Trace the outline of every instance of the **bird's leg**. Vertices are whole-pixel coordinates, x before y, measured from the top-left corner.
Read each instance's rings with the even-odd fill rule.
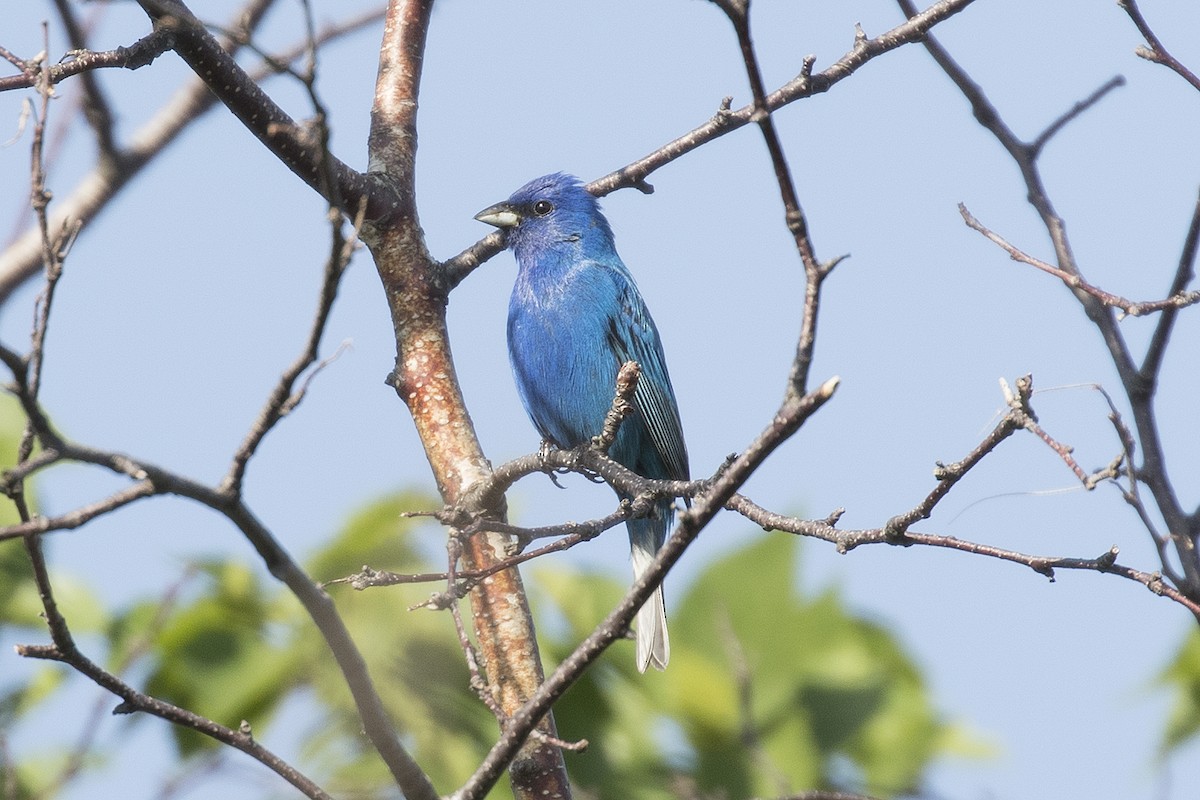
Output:
[[[553,450],[557,449],[556,445],[548,439],[543,439],[539,447],[538,456],[542,463],[542,471],[547,475],[557,488],[562,489],[566,489],[559,481],[557,477],[555,468],[547,465],[550,454]]]

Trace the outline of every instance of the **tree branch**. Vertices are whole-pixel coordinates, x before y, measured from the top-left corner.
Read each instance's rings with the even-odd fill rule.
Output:
[[[1200,291],[1187,291],[1182,288],[1174,291],[1162,300],[1136,302],[1100,289],[1087,281],[1077,273],[1062,269],[1027,254],[982,224],[960,202],[959,211],[968,227],[978,232],[1001,248],[1015,261],[1026,264],[1059,278],[1068,288],[1085,293],[1107,306],[1121,309],[1124,313],[1135,317],[1157,312],[1175,311],[1200,302]],[[1194,245],[1192,251],[1194,258]]]
[[[706,491],[697,496],[691,508],[681,513],[675,530],[659,550],[650,567],[636,580],[620,603],[606,618],[554,671],[526,704],[511,716],[509,725],[469,781],[451,796],[455,800],[478,800],[488,792],[531,731],[557,700],[610,644],[624,636],[637,612],[691,543],[762,462],[833,396],[839,381],[833,377],[807,396],[798,399],[786,398],[772,422]]]
[[[797,396],[805,394],[816,342],[816,329],[821,284],[837,261],[825,266],[819,263],[783,148],[775,127],[758,61],[751,38],[749,18],[749,0],[714,0],[733,24],[753,98],[751,120],[757,123],[767,148],[783,205],[785,222],[791,234],[805,273],[805,300],[800,333],[788,383],[788,392]],[[858,27],[855,45],[865,41],[865,33]],[[811,70],[812,60],[806,60],[805,73]]]
[[[175,141],[190,124],[220,102],[204,82],[197,77],[182,88],[144,125],[132,137],[129,144],[119,150],[115,162],[99,164],[76,185],[75,189],[58,201],[50,222],[52,227],[59,227],[71,220],[82,228],[101,213],[108,204],[143,168]],[[17,239],[0,254],[0,305],[23,283],[38,272],[40,265],[40,238],[35,228]],[[320,45],[357,31],[381,19],[382,10],[369,10],[323,30],[318,34],[316,44]],[[239,11],[237,17],[229,26],[240,35],[221,44],[232,53],[237,52],[241,41],[249,38],[259,21],[257,17],[244,15]],[[290,63],[305,53],[310,45],[306,42],[272,56],[271,63]],[[250,76],[256,82],[262,82],[279,71],[269,66],[255,70]],[[75,58],[86,58],[85,54],[77,54]],[[238,26],[245,19],[246,26]]]
[[[371,215],[363,237],[373,254],[391,310],[397,350],[396,366],[388,381],[408,407],[444,502],[457,505],[472,486],[486,479],[490,471],[466,408],[452,359],[445,314],[449,288],[427,249],[418,220],[415,188],[416,120],[420,79],[432,0],[393,0],[385,22],[369,137],[368,172],[372,187],[384,187],[392,201],[387,215]],[[494,574],[471,590],[473,624],[491,693],[506,716],[515,713],[537,689],[543,677],[532,617],[519,572],[513,567]],[[513,752],[510,773],[514,793],[523,800],[571,796],[560,750],[544,742],[558,738],[551,717],[541,722],[544,738]],[[503,535],[486,533],[464,540],[464,568],[485,571],[503,559],[512,542]],[[503,520],[504,501],[471,510]]]
[[[1178,587],[1192,600],[1200,599],[1200,559],[1197,545],[1200,540],[1200,514],[1190,516],[1183,511],[1167,471],[1163,441],[1158,428],[1154,406],[1156,381],[1146,379],[1157,376],[1157,365],[1151,377],[1138,369],[1110,307],[1082,288],[1072,288],[1073,294],[1101,335],[1130,403],[1143,455],[1141,468],[1134,473],[1148,488],[1165,522],[1183,570],[1183,583]],[[1047,138],[1044,134],[1036,139],[1037,147],[1024,143],[1009,129],[983,91],[962,69],[932,35],[923,42],[927,51],[968,100],[979,123],[995,136],[1019,168],[1026,185],[1028,201],[1039,215],[1054,247],[1058,270],[1082,280],[1082,274],[1067,237],[1065,225],[1053,207],[1041,177],[1037,159]],[[1184,288],[1191,269],[1180,266],[1176,272],[1176,284]],[[916,13],[911,0],[896,0],[901,8],[909,17]],[[1170,323],[1159,323],[1164,337],[1158,347],[1164,347]],[[1151,364],[1162,357],[1149,350],[1148,360]],[[1194,257],[1194,244],[1187,260],[1189,266]],[[1046,130],[1062,128],[1057,122]]]
[[[322,173],[324,157],[316,140],[304,126],[296,123],[282,108],[277,105],[214,38],[181,0],[139,0],[139,4],[156,25],[156,29],[167,31],[173,38],[173,49],[208,86],[234,115],[284,164],[328,201],[348,213],[353,213],[366,198],[368,219],[380,218],[391,212],[394,198],[369,186],[366,177],[337,159],[331,159],[335,183],[331,190],[323,186]]]
[[[800,99],[823,93],[854,73],[878,56],[909,43],[922,41],[932,27],[965,9],[974,0],[940,0],[921,13],[913,13],[908,21],[875,38],[857,38],[853,48],[828,68],[816,74],[812,73],[813,60],[807,57],[799,75],[765,97],[763,107],[752,103],[735,111],[730,111],[730,101],[726,100],[711,119],[652,152],[588,184],[587,190],[597,196],[603,196],[622,188],[637,188],[643,191],[650,190],[645,179],[655,171],[710,141],[756,121],[756,115],[761,108],[771,112]],[[493,232],[441,265],[448,285],[454,287],[476,268],[502,250],[505,242],[502,234]]]
[[[79,651],[62,616],[57,610],[38,536],[32,533],[25,541],[34,567],[34,574],[54,645],[18,645],[16,651],[20,656],[56,661],[66,664],[124,701],[113,712],[125,714],[141,711],[193,730],[242,751],[269,768],[308,797],[317,800],[333,800],[330,796],[310,779],[255,740],[247,725],[244,730],[234,730],[172,704],[138,692],[90,660]]]
[[[1118,0],[1118,6],[1125,10],[1150,47],[1139,46],[1135,51],[1137,55],[1149,61],[1163,65],[1171,69],[1183,78],[1196,89],[1200,92],[1200,79],[1167,51],[1149,25],[1142,14],[1136,0]]]

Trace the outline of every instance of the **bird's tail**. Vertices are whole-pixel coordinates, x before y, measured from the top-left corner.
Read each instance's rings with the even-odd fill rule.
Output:
[[[636,618],[637,666],[641,673],[650,665],[659,670],[664,670],[669,661],[670,651],[663,591],[661,584],[639,610]],[[631,548],[631,560],[635,581],[647,570],[665,539],[666,532],[670,527],[673,515],[669,505],[658,507],[656,515],[646,518],[629,520],[627,524]]]

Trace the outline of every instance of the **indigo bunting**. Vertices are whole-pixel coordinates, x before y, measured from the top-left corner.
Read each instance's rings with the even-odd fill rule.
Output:
[[[544,440],[564,450],[578,446],[600,433],[612,400],[618,369],[628,360],[638,361],[642,371],[633,399],[636,412],[624,420],[608,455],[645,478],[688,480],[688,461],[678,410],[657,329],[631,274],[615,250],[612,231],[596,200],[574,176],[558,173],[532,180],[505,201],[481,211],[475,219],[508,230],[507,242],[520,267],[510,300],[507,329],[509,355],[516,385],[527,413]],[[670,660],[665,610],[661,585],[637,613],[637,667],[643,673],[649,664],[661,670]],[[658,500],[650,517],[627,520],[634,579],[646,571],[674,521],[672,500]]]

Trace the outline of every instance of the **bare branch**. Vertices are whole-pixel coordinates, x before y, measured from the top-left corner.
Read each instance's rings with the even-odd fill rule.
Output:
[[[1086,98],[1078,102],[1070,109],[1053,122],[1034,139],[1029,145],[1032,156],[1036,158],[1049,140],[1053,138],[1062,128],[1096,104],[1110,92],[1117,88],[1125,85],[1125,80],[1123,76],[1117,74]]]
[[[156,466],[118,453],[90,448],[67,441],[52,428],[46,416],[26,390],[17,393],[31,428],[45,451],[53,451],[58,459],[94,464],[153,486],[156,494],[171,494],[191,499],[221,514],[236,526],[254,547],[273,576],[282,581],[301,602],[335,658],[354,699],[365,731],[378,752],[408,796],[420,800],[435,800],[436,795],[424,774],[402,745],[370,677],[362,657],[328,595],[312,581],[274,536],[235,494],[208,487]],[[24,498],[17,492],[13,499],[24,510]],[[40,657],[61,659],[54,652],[48,651]],[[31,521],[28,511],[22,510],[23,523]],[[428,794],[419,793],[421,783],[430,787]],[[40,534],[30,533],[26,535],[27,543]]]
[[[328,201],[346,210],[356,210],[366,197],[369,218],[380,218],[390,209],[392,200],[380,192],[372,192],[364,176],[337,159],[332,160],[337,182],[333,193],[323,188],[321,149],[311,136],[271,99],[216,40],[181,0],[139,0],[139,4],[160,29],[168,31],[173,36],[173,48],[237,118],[284,164]]]
[[[1178,316],[1178,308],[1171,307],[1163,310],[1149,344],[1139,372],[1143,382],[1152,386],[1157,382],[1168,342]],[[1195,266],[1200,235],[1200,196],[1198,196],[1169,292],[1168,297],[1181,296],[1195,278]]]
[[[958,208],[967,226],[978,232],[1001,248],[1015,261],[1027,264],[1058,278],[1071,289],[1083,292],[1095,298],[1105,305],[1119,309],[1131,316],[1140,316],[1152,313],[1179,309],[1200,303],[1200,291],[1177,290],[1163,300],[1135,302],[1103,290],[1086,281],[1076,272],[1061,269],[1027,254],[982,224],[960,203]]]
[[[72,77],[85,74],[98,69],[107,68],[137,69],[153,62],[157,57],[170,49],[172,44],[170,35],[164,31],[155,31],[127,47],[123,46],[109,51],[84,51],[72,53],[61,63],[48,68],[45,80],[54,85]],[[0,91],[6,91],[34,87],[39,79],[37,65],[8,54],[8,60],[22,70],[18,75],[0,78]]]
[[[113,198],[148,163],[177,139],[184,129],[219,102],[204,82],[197,78],[178,91],[154,117],[137,131],[117,159],[119,168],[114,169],[111,165],[99,165],[79,182],[74,190],[56,203],[57,212],[51,217],[51,228],[59,227],[69,220],[82,227],[99,215]],[[0,256],[0,305],[22,283],[38,271],[40,264],[40,239],[34,229],[13,242]],[[382,10],[376,9],[366,11],[327,28],[318,34],[317,44],[321,45],[377,22],[382,16]],[[274,62],[290,63],[307,52],[309,45],[305,41],[274,56]],[[247,38],[259,20],[254,17],[244,18],[240,13],[231,26],[239,31],[242,39]],[[256,82],[262,82],[278,71],[269,67],[256,70],[250,76]],[[237,51],[238,43],[228,40],[222,44],[232,53]],[[241,19],[247,19],[245,28],[237,28]]]
[[[50,645],[18,645],[16,649],[20,656],[61,662],[73,668],[103,688],[122,698],[122,702],[113,712],[123,714],[144,712],[198,732],[240,750],[269,768],[308,797],[317,800],[332,800],[332,796],[281,758],[257,742],[251,733],[232,729],[174,705],[137,691],[90,660],[79,651],[64,620],[57,611],[37,536],[32,534],[26,540],[35,571],[35,576],[54,643]]]
[[[630,518],[630,504],[626,502],[619,505],[616,511],[599,519],[577,523],[567,523],[539,528],[524,528],[481,517],[457,532],[459,537],[466,538],[483,533],[498,533],[518,540],[529,541],[539,538],[560,537],[550,544],[500,560],[485,568],[457,570],[455,575],[464,581],[456,593],[464,595],[481,580],[549,553],[564,551],[578,544],[592,540],[605,531],[621,524]],[[324,586],[346,584],[357,590],[381,586],[435,582],[446,580],[450,577],[448,573],[430,573],[404,574],[364,567],[359,573],[325,582]]]
[[[800,99],[825,92],[878,56],[909,43],[921,41],[932,27],[965,9],[974,0],[940,0],[921,13],[913,13],[908,21],[877,37],[857,39],[853,48],[827,69],[813,75],[811,57],[807,58],[799,75],[766,97],[762,107],[769,113]],[[754,102],[733,112],[727,100],[710,120],[641,158],[589,183],[588,191],[601,197],[621,188],[649,189],[646,180],[651,173],[708,142],[753,122],[761,109]],[[499,252],[504,247],[502,234],[493,232],[456,256],[442,263],[442,268],[448,285],[454,287],[481,264]]]
[[[1137,367],[1111,307],[1084,288],[1085,281],[1072,292],[1102,337],[1132,408],[1134,421],[1143,455],[1142,466],[1133,472],[1149,489],[1164,520],[1184,573],[1180,588],[1192,599],[1200,598],[1200,559],[1197,555],[1200,538],[1200,515],[1188,515],[1183,509],[1167,472],[1163,440],[1157,425],[1154,403],[1158,365],[1176,312],[1168,306],[1162,313],[1170,316],[1159,324],[1160,337],[1153,340],[1145,362],[1152,367],[1153,373],[1145,373]],[[1065,224],[1056,212],[1043,183],[1037,161],[1040,150],[1021,141],[1002,120],[997,110],[978,86],[931,35],[924,40],[924,47],[970,102],[976,118],[1006,150],[1020,170],[1026,186],[1028,201],[1039,215],[1054,246],[1058,271],[1082,279],[1082,274],[1067,237]],[[1173,296],[1181,296],[1191,277],[1196,244],[1188,243],[1176,273]],[[916,12],[910,0],[896,0],[902,10],[911,17]]]
[[[157,491],[153,483],[146,479],[132,484],[100,501],[79,507],[67,513],[54,517],[45,517],[35,516],[25,521],[0,529],[0,542],[6,539],[21,538],[28,534],[39,534],[61,530],[72,530],[80,527],[94,519],[124,507],[138,500],[155,495]],[[10,477],[11,471],[5,473],[6,482]],[[6,485],[5,493],[11,492],[11,488]]]
[[[237,495],[241,493],[242,482],[248,463],[269,431],[298,405],[307,390],[307,381],[297,389],[296,381],[318,361],[320,345],[342,277],[352,257],[366,209],[360,206],[351,235],[347,237],[343,234],[341,214],[332,208],[330,213],[331,237],[330,251],[327,257],[317,310],[302,352],[280,377],[262,410],[233,457],[230,469],[220,485],[219,490]],[[322,367],[318,363],[309,377]]]
[[[1137,55],[1149,61],[1163,65],[1171,69],[1183,78],[1196,89],[1200,91],[1200,79],[1167,51],[1149,25],[1142,14],[1136,0],[1118,0],[1118,6],[1124,9],[1147,42],[1149,47],[1140,46],[1134,51]]]
[[[697,496],[692,507],[680,514],[676,529],[658,552],[650,568],[637,579],[620,603],[606,618],[554,671],[531,698],[512,716],[511,723],[466,784],[452,795],[453,800],[476,800],[483,797],[495,783],[531,731],[549,710],[557,699],[610,644],[624,636],[638,610],[700,532],[768,456],[834,395],[839,380],[833,377],[807,396],[798,399],[786,398],[772,422],[705,492]]]
[[[930,518],[934,508],[948,493],[955,484],[1003,441],[1035,418],[1029,404],[1033,386],[1032,376],[1027,375],[1017,380],[1017,394],[1008,399],[1009,411],[987,437],[962,460],[949,465],[938,463],[934,476],[939,481],[934,490],[920,503],[909,511],[894,517],[883,527],[887,537],[898,540],[904,538],[909,527],[917,521]]]
[[[97,697],[81,727],[78,738],[57,775],[43,788],[39,797],[48,798],[59,796],[63,789],[80,775],[87,765],[104,717],[110,714],[111,699],[107,693]],[[109,671],[118,678],[139,658],[150,649],[154,638],[162,629],[176,607],[180,592],[195,573],[195,569],[189,566],[181,577],[166,589],[158,598],[153,617],[139,633],[136,639],[120,653],[116,663]]]
[[[734,26],[753,99],[751,120],[758,125],[768,151],[784,210],[784,218],[802,263],[806,280],[805,300],[800,333],[788,383],[788,393],[798,396],[805,394],[816,342],[816,328],[821,284],[832,267],[819,264],[790,169],[769,108],[764,82],[751,38],[749,18],[749,0],[715,0]],[[859,27],[856,46],[865,41],[865,36]],[[806,71],[811,71],[812,61],[806,61]]]
[[[114,138],[114,124],[113,115],[107,99],[93,73],[89,69],[79,74],[83,89],[83,103],[84,115],[94,133],[99,153],[99,158],[103,161],[112,161],[116,154],[117,150]],[[54,0],[54,4],[67,35],[72,51],[81,52],[87,49],[86,30],[76,17],[74,10],[66,0]]]
[[[887,544],[903,546],[920,545],[951,549],[979,556],[990,557],[1023,565],[1053,580],[1056,569],[1094,571],[1116,575],[1141,584],[1157,595],[1164,596],[1183,606],[1200,619],[1200,604],[1164,582],[1160,573],[1140,571],[1115,562],[1119,551],[1115,545],[1100,556],[1089,558],[1031,555],[949,536],[925,533],[908,530],[901,539],[891,535],[886,527],[857,530],[839,530],[825,521],[800,520],[768,511],[742,495],[735,495],[726,506],[753,521],[765,530],[787,532],[820,539],[835,544],[839,552],[846,553],[860,546],[874,544]]]

